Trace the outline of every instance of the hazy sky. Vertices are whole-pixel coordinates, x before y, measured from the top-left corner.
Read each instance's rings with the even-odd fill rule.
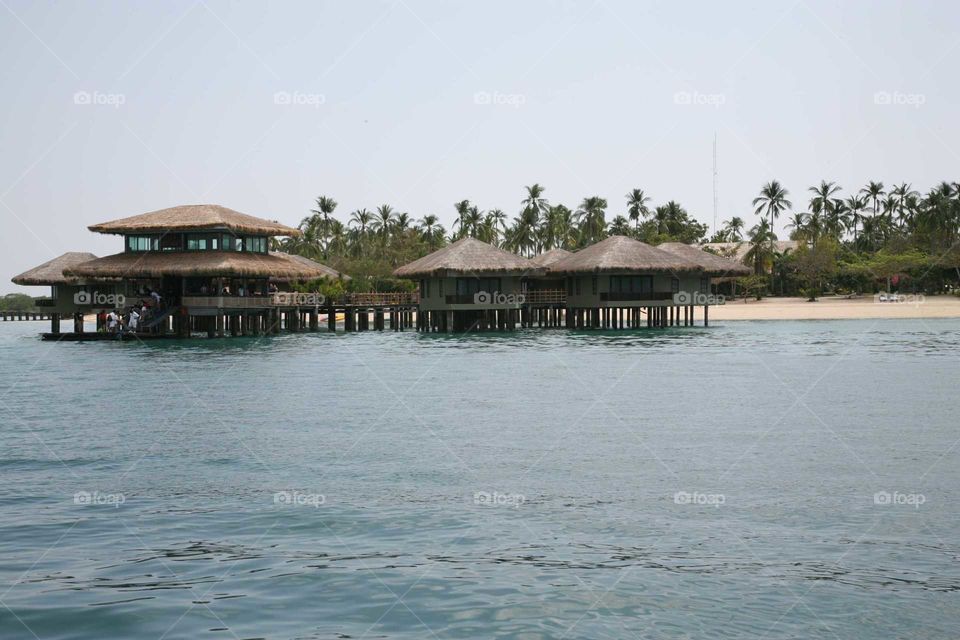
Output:
[[[656,205],[675,198],[702,222],[713,222],[712,142],[719,139],[719,217],[755,220],[750,202],[765,181],[775,178],[786,184],[797,208],[808,201],[807,187],[824,178],[840,182],[846,194],[869,179],[912,182],[919,190],[960,177],[960,129],[957,125],[960,2],[619,2],[615,1],[397,2],[48,2],[0,0],[0,136],[0,292],[27,291],[8,282],[12,276],[66,251],[91,251],[102,256],[122,250],[120,238],[89,233],[88,224],[181,204],[211,202],[295,226],[321,193],[336,198],[340,220],[354,209],[387,203],[412,215],[438,214],[448,230],[460,198],[515,215],[526,184],[542,183],[550,200],[574,207],[587,195],[609,199],[608,220],[625,209],[624,196],[633,186],[646,189]]]

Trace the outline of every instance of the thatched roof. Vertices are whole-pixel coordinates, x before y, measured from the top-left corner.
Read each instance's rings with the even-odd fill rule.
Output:
[[[751,274],[752,270],[738,261],[713,254],[694,246],[677,242],[661,243],[656,248],[669,252],[679,257],[691,260],[701,265],[707,275],[717,277],[747,275]]]
[[[64,275],[63,269],[74,266],[97,258],[95,254],[83,252],[69,252],[42,264],[12,278],[12,282],[19,285],[32,286],[41,286],[67,284],[72,284],[78,282],[78,278]]]
[[[523,273],[538,272],[537,266],[531,264],[530,260],[470,237],[466,237],[395,270],[394,276],[409,278],[438,275],[447,272],[470,274]]]
[[[300,231],[275,222],[247,215],[219,205],[202,204],[200,205],[184,205],[160,210],[89,226],[89,230],[100,233],[117,234],[195,231],[222,229],[247,234],[258,234],[272,236],[300,236]]]
[[[549,266],[548,274],[605,273],[623,273],[638,272],[647,273],[668,272],[672,273],[698,271],[702,269],[700,265],[687,258],[682,258],[634,239],[623,236],[611,236],[602,241],[587,247]]]
[[[270,254],[290,261],[298,265],[321,270],[326,274],[324,277],[330,279],[342,279],[346,281],[351,280],[351,277],[336,270],[328,266],[310,259],[303,256],[281,252],[277,252]],[[284,278],[278,277],[274,280],[281,281],[287,281],[292,278]]]
[[[83,263],[67,269],[66,274],[91,278],[112,277],[135,278],[157,278],[165,275],[183,277],[270,277],[280,280],[307,280],[329,277],[332,269],[318,263],[306,264],[289,256],[240,252],[200,251],[196,252],[168,252],[120,253]]]
[[[540,254],[530,259],[531,264],[538,267],[547,267],[573,254],[571,252],[561,248],[555,248]]]

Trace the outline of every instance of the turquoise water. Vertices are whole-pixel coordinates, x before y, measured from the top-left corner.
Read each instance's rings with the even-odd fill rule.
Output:
[[[728,323],[712,327],[628,333],[578,333],[561,330],[467,337],[386,333],[293,335],[184,342],[53,344],[37,341],[40,323],[0,324],[0,639],[196,638],[955,638],[960,625],[957,383],[960,366],[960,320]]]

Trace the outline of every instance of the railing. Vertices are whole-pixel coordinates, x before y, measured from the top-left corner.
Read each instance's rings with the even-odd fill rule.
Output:
[[[524,293],[524,302],[527,304],[565,304],[567,295],[565,290],[531,290]]]
[[[600,301],[611,302],[656,301],[671,300],[675,294],[671,292],[602,292],[600,295]]]
[[[188,307],[222,308],[225,309],[246,309],[265,308],[274,306],[272,297],[262,296],[243,297],[237,296],[184,296],[182,299],[182,305]]]
[[[391,292],[387,293],[354,293],[346,294],[344,300],[346,304],[357,306],[382,306],[405,305],[415,305],[419,303],[419,294],[416,292]]]

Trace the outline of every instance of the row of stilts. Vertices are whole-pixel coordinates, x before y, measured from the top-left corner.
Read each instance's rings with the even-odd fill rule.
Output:
[[[691,305],[678,306],[629,307],[621,308],[567,308],[560,306],[514,309],[489,309],[465,311],[435,310],[423,310],[417,315],[416,326],[418,331],[429,332],[499,331],[511,331],[517,328],[546,328],[563,327],[577,329],[638,329],[642,327],[659,328],[682,326],[695,326],[695,307]],[[708,326],[708,307],[704,305],[703,316],[704,326]]]
[[[154,334],[173,337],[186,337],[198,333],[211,337],[272,335],[285,331],[292,332],[319,331],[321,323],[321,315],[325,313],[326,329],[331,332],[337,331],[338,314],[343,314],[343,331],[402,331],[414,328],[420,332],[514,331],[518,328],[627,329],[693,326],[696,319],[694,305],[672,306],[609,308],[567,308],[562,306],[526,307],[519,309],[485,309],[465,311],[425,310],[418,312],[415,306],[400,307],[276,308],[240,313],[218,313],[211,315],[190,315],[175,312],[151,329]],[[60,334],[61,314],[50,314],[52,335]],[[83,334],[83,315],[77,312],[73,316],[74,334]],[[703,324],[708,327],[708,307],[703,307]]]
[[[23,311],[0,311],[0,320],[5,321],[31,321],[48,320],[52,319],[55,314]]]
[[[611,308],[574,308],[567,313],[566,324],[567,328],[628,329],[645,327],[652,328],[662,328],[680,326],[695,326],[695,305],[685,305],[683,306],[666,306]],[[703,315],[704,326],[708,326],[708,306],[704,306]]]
[[[333,332],[337,329],[338,315],[343,314],[343,331],[401,331],[410,329],[414,326],[415,307],[385,307],[369,308],[359,307],[315,308],[280,308],[240,314],[219,314],[207,316],[184,316],[185,320],[175,316],[172,329],[175,334],[207,333],[208,337],[241,336],[252,336],[278,334],[282,331],[295,332],[316,331],[320,329],[322,314],[326,314],[325,324],[328,331]]]

